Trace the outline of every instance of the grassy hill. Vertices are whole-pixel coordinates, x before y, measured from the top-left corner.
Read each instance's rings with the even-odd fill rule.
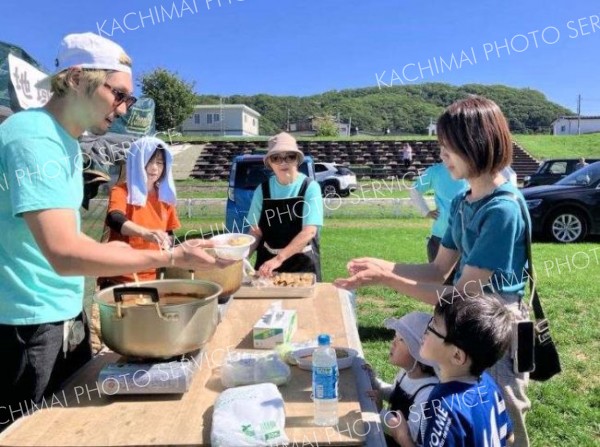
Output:
[[[575,158],[577,157],[600,158],[600,133],[595,134],[566,136],[542,135],[514,135],[515,140],[529,152],[533,156],[538,159],[547,158]]]
[[[435,121],[446,106],[458,99],[474,94],[485,96],[497,102],[503,110],[509,122],[512,131],[518,133],[549,133],[550,123],[559,116],[573,113],[567,109],[547,100],[543,93],[528,88],[519,89],[501,85],[491,85],[471,84],[460,86],[438,83],[427,83],[423,84],[387,87],[381,88],[375,87],[326,92],[321,94],[303,97],[287,96],[275,96],[263,94],[249,96],[237,95],[222,98],[225,104],[245,104],[261,113],[260,134],[269,135],[286,128],[288,120],[292,123],[314,116],[332,115],[344,122],[351,122],[352,126],[357,126],[362,131],[379,133],[385,128],[389,128],[393,134],[399,135],[410,134],[426,134],[426,130],[431,120]],[[199,95],[198,102],[202,104],[219,104],[219,97],[212,95]]]

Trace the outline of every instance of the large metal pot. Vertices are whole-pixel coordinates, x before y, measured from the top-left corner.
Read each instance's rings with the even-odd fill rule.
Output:
[[[218,313],[217,298],[223,290],[218,284],[206,281],[174,280],[163,280],[138,283],[129,283],[105,289],[97,293],[93,299],[99,306],[102,339],[109,348],[125,356],[145,358],[167,358],[187,353],[202,348],[212,337],[218,322]],[[161,304],[161,297],[164,303],[165,295],[185,295],[187,299],[182,304]],[[141,298],[148,303],[141,305],[134,304]]]
[[[207,269],[191,270],[183,269],[176,267],[167,267],[159,270],[159,278],[170,279],[190,279],[210,281],[218,284],[222,287],[222,291],[218,298],[225,298],[235,293],[241,286],[244,272],[243,261],[239,260],[223,268],[213,267]],[[212,250],[206,250],[211,254]]]

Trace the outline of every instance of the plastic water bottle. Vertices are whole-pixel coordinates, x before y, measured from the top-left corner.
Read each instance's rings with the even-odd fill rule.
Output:
[[[314,421],[315,425],[324,426],[335,426],[338,422],[338,416],[337,412],[338,402],[338,379],[339,375],[335,350],[330,345],[330,337],[326,334],[322,334],[318,336],[318,348],[314,351],[312,359],[312,384],[314,404]]]

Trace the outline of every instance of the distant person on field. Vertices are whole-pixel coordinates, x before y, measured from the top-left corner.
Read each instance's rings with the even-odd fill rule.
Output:
[[[411,165],[413,157],[413,152],[412,148],[409,143],[405,143],[403,147],[402,154],[403,161],[405,168],[407,168]]]
[[[411,190],[409,191],[412,202],[421,212],[423,216],[433,219],[431,234],[428,239],[427,246],[427,250],[428,262],[433,262],[437,254],[442,239],[447,229],[451,203],[455,196],[468,188],[468,182],[464,179],[454,179],[445,165],[441,162],[433,165],[426,169],[415,181]],[[434,192],[435,209],[430,210],[423,196],[423,195],[430,191]]]
[[[512,444],[513,430],[502,391],[485,370],[498,362],[509,348],[514,320],[513,313],[492,295],[483,294],[471,297],[467,296],[438,303],[426,330],[420,350],[421,357],[425,360],[436,363],[439,369],[440,383],[433,388],[425,405],[412,408],[408,420],[400,413],[397,419],[390,418],[387,425],[398,428],[393,430],[395,440],[403,447],[415,446],[409,429],[411,420],[425,420],[425,429],[418,445],[442,447],[477,447],[490,446],[505,447]]]
[[[584,157],[581,157],[575,167],[576,170],[582,169],[583,168],[589,165],[588,164],[587,162],[586,162]]]

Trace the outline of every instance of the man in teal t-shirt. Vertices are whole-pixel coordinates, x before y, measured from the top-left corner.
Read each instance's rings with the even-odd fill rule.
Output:
[[[0,353],[3,362],[0,370],[0,431],[32,408],[41,406],[44,398],[48,400],[64,380],[91,358],[89,334],[82,311],[84,276],[108,276],[174,265],[184,268],[200,268],[206,265],[227,266],[230,261],[217,261],[205,252],[206,243],[196,241],[166,250],[135,250],[120,242],[99,243],[81,233],[79,209],[83,198],[82,167],[84,162],[77,139],[86,129],[97,135],[105,134],[114,121],[126,113],[136,100],[132,95],[131,60],[119,45],[93,33],[69,34],[62,41],[56,61],[57,71],[50,78],[52,97],[44,107],[16,113],[0,125],[0,223],[3,233],[0,243]]]
[[[72,210],[77,218],[77,228],[79,232],[79,209],[81,205],[83,192],[81,159],[78,141],[66,132],[45,109],[31,109],[8,118],[0,129],[0,168],[6,179],[6,187],[0,190],[0,227],[10,229],[10,237],[0,237],[0,256],[5,262],[5,267],[0,270],[0,290],[3,297],[14,297],[14,299],[0,299],[0,325],[34,325],[71,319],[76,317],[82,310],[83,276],[64,277],[58,274],[39,247],[23,216],[26,213],[55,208]]]
[[[453,179],[449,171],[443,163],[437,163],[426,169],[415,181],[413,187],[410,191],[411,200],[421,210],[422,215],[433,219],[434,221],[432,226],[431,235],[428,240],[427,249],[428,261],[432,262],[435,258],[448,224],[451,203],[455,196],[468,187],[467,181],[462,179],[457,180]],[[433,190],[436,208],[431,211],[423,198],[423,194]]]

